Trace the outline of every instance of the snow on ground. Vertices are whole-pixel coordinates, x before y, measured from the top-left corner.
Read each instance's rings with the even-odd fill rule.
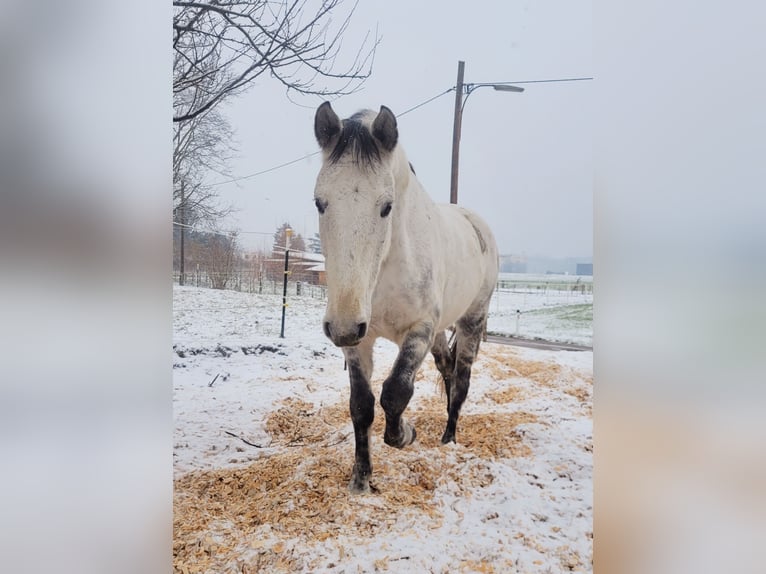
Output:
[[[559,572],[592,570],[592,352],[542,351],[484,343],[474,368],[470,392],[458,424],[458,444],[443,446],[438,443],[446,420],[446,405],[430,355],[419,373],[415,393],[406,414],[419,431],[416,443],[400,451],[382,442],[383,414],[378,405],[372,434],[373,494],[354,496],[346,488],[353,460],[353,434],[348,413],[348,381],[341,352],[324,337],[320,327],[324,300],[292,297],[287,312],[285,339],[278,338],[282,297],[174,286],[174,561],[176,572]],[[377,346],[373,386],[377,397],[397,348],[382,340]]]
[[[573,285],[569,287],[558,285],[556,289],[544,284],[518,283],[512,288],[502,287],[495,290],[490,306],[490,312],[488,320],[488,332],[495,334],[514,335],[531,339],[536,338],[592,346],[593,326],[593,293]]]

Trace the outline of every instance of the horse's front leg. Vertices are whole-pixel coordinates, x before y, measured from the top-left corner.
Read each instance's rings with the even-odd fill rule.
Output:
[[[409,331],[401,345],[399,353],[389,376],[383,383],[380,401],[386,416],[386,426],[384,436],[384,442],[391,446],[401,448],[412,443],[417,436],[414,427],[401,417],[413,394],[414,388],[414,379],[418,369],[426,355],[432,346],[434,337],[433,325],[427,322],[423,322],[418,324]]]
[[[350,490],[355,493],[370,492],[369,481],[372,470],[369,445],[370,443],[369,430],[374,418],[374,404],[375,400],[370,385],[370,380],[373,368],[372,354],[374,342],[373,337],[368,337],[355,347],[344,347],[343,351],[348,367],[350,383],[350,392],[349,407],[355,435],[355,461],[349,486]]]

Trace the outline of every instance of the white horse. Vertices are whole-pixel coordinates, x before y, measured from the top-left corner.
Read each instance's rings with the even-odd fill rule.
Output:
[[[471,211],[455,205],[435,204],[420,184],[398,140],[397,121],[391,110],[382,105],[378,114],[367,109],[341,121],[327,101],[317,108],[314,133],[323,152],[323,163],[316,182],[314,198],[318,212],[322,250],[326,259],[327,307],[323,323],[324,333],[345,353],[350,379],[350,411],[355,434],[355,462],[349,488],[354,492],[370,491],[369,481],[372,470],[369,451],[369,430],[374,418],[374,397],[369,383],[373,369],[373,345],[379,336],[398,344],[399,354],[382,388],[380,401],[386,417],[384,443],[401,448],[415,441],[415,428],[401,416],[413,394],[415,376],[429,349],[443,378],[447,399],[448,419],[441,443],[454,442],[459,412],[468,392],[471,368],[483,336],[490,299],[498,277],[498,253],[493,235],[486,223]],[[444,330],[455,326],[455,344],[449,347]]]

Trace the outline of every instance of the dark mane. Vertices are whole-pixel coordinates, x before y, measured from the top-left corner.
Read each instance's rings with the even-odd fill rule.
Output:
[[[337,143],[329,157],[330,163],[336,163],[347,154],[351,154],[355,164],[373,168],[380,159],[380,148],[368,129],[361,122],[364,112],[360,112],[343,121],[343,127]]]

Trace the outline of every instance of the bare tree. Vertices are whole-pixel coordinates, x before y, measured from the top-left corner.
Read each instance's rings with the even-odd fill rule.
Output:
[[[210,279],[214,289],[225,289],[230,280],[234,277],[236,271],[239,266],[240,260],[236,234],[232,234],[227,236],[218,234],[210,234],[208,238],[207,245],[204,255],[205,260],[204,263],[207,274]]]
[[[261,250],[254,250],[245,255],[244,259],[246,263],[245,269],[248,277],[250,291],[253,292],[257,289],[259,293],[263,293],[263,284],[270,255],[268,252]]]
[[[358,90],[371,73],[375,49],[379,41],[377,34],[371,42],[368,34],[349,63],[344,65],[339,63],[341,43],[357,4],[353,5],[336,27],[331,17],[341,12],[342,0],[218,0],[196,1],[174,0],[173,42],[174,56],[174,122],[188,121],[212,109],[228,97],[241,93],[258,77],[266,73],[284,85],[289,96],[291,92],[326,96],[348,94]]]
[[[173,198],[174,220],[187,225],[193,225],[201,221],[213,224],[231,211],[230,207],[218,205],[218,195],[205,181],[207,174],[211,172],[228,176],[228,162],[234,150],[233,143],[233,130],[224,116],[218,110],[212,109],[187,121],[174,123],[173,154]]]
[[[184,279],[184,240],[187,227],[203,221],[212,227],[232,209],[218,204],[218,194],[204,179],[211,172],[227,175],[226,167],[232,151],[232,129],[221,113],[219,105],[227,99],[243,92],[264,73],[284,84],[289,98],[291,92],[327,96],[347,94],[357,90],[371,73],[374,54],[379,41],[377,35],[370,41],[369,32],[347,64],[340,64],[341,42],[357,4],[345,12],[342,7],[343,0],[174,0],[173,37],[173,113],[174,135],[173,171],[173,217],[180,231],[178,235],[181,283]],[[339,15],[340,19],[335,24],[332,18]]]
[[[218,193],[205,181],[210,172],[228,176],[228,162],[234,150],[233,143],[233,131],[228,121],[217,109],[211,109],[185,122],[177,122],[173,124],[173,219],[177,233],[174,233],[174,252],[178,251],[180,278],[181,285],[185,283],[185,235],[188,228],[202,222],[213,228],[217,227],[217,222],[232,211],[231,206],[220,205]]]

